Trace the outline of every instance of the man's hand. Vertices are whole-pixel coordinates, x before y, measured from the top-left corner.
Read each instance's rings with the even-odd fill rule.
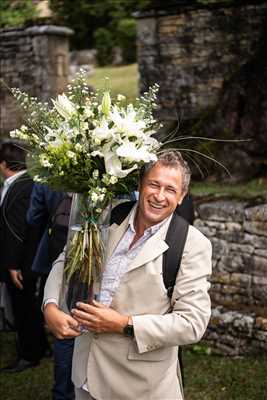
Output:
[[[16,269],[9,269],[9,274],[10,272],[11,279],[14,284],[18,289],[22,290],[23,288],[22,281],[23,283],[23,277],[21,271]]]
[[[56,304],[52,303],[48,303],[45,307],[44,312],[44,316],[48,326],[52,333],[59,339],[63,339],[76,337],[82,334],[78,322],[73,318],[69,315],[60,310]]]
[[[73,309],[72,312],[73,317],[85,328],[93,332],[101,333],[106,332],[114,332],[121,333],[123,332],[123,328],[127,325],[129,317],[121,314],[111,308],[107,307],[100,303],[93,301],[92,305],[80,302],[76,304],[77,308]]]

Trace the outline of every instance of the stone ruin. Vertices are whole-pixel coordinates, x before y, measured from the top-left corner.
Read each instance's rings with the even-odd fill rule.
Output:
[[[16,87],[27,92],[43,101],[47,101],[49,98],[54,97],[65,89],[68,81],[69,53],[69,36],[73,34],[72,30],[68,28],[50,25],[44,26],[35,26],[23,28],[0,29],[0,76],[9,87]],[[0,85],[0,101],[1,105],[0,118],[0,135],[7,135],[9,131],[19,126],[21,121],[21,116],[14,99],[3,85]]]
[[[181,120],[179,134],[226,139],[249,139],[249,141],[230,144],[207,144],[208,151],[230,169],[236,182],[267,174],[267,74],[266,51],[267,5],[266,1],[231,1],[208,5],[193,0],[181,1],[167,0],[163,2],[154,0],[147,9],[136,14],[137,22],[137,42],[141,92],[146,91],[155,81],[160,85],[158,118],[177,127],[177,120]],[[218,177],[228,178],[219,168],[214,174]],[[195,141],[191,144],[198,150],[202,147]]]

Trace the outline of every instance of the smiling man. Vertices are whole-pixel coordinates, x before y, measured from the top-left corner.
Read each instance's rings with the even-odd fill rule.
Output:
[[[76,387],[76,399],[117,400],[182,400],[183,395],[178,357],[178,346],[199,341],[205,332],[210,316],[210,305],[208,277],[211,273],[211,244],[194,226],[189,226],[181,263],[171,297],[164,285],[162,269],[163,255],[169,248],[165,240],[175,209],[182,201],[188,190],[190,179],[190,170],[178,151],[163,151],[156,162],[146,165],[141,172],[139,187],[140,194],[138,202],[120,225],[112,224],[110,228],[110,238],[107,250],[107,260],[103,275],[99,301],[92,304],[78,303],[71,316],[63,313],[54,300],[59,298],[59,281],[62,277],[63,261],[57,262],[48,279],[45,292],[45,311],[46,320],[54,334],[61,338],[65,337],[76,336],[73,363],[73,380]],[[79,326],[89,329],[87,333],[80,334]]]

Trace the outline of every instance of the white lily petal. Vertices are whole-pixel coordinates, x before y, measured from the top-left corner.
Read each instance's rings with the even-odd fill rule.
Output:
[[[67,96],[63,93],[62,95],[58,95],[57,100],[54,100],[52,99],[53,104],[58,113],[65,119],[70,119],[72,115],[75,111],[75,107],[73,103],[69,100]]]
[[[114,130],[109,128],[108,123],[107,121],[102,121],[102,123],[92,131],[92,136],[95,138],[100,140],[100,141],[108,139],[113,137],[114,131]]]
[[[138,162],[143,161],[145,162],[156,161],[158,157],[145,146],[139,147],[141,148],[136,148],[132,142],[127,142],[117,148],[116,153],[119,157],[123,157],[132,162]]]
[[[132,167],[128,169],[123,170],[121,162],[118,157],[114,152],[107,152],[105,155],[105,167],[109,174],[117,177],[118,178],[123,178],[127,176],[130,173],[137,168],[136,164]]]
[[[97,150],[95,152],[94,150],[91,154],[92,157],[101,156],[99,157],[104,157],[104,154],[101,152]]]

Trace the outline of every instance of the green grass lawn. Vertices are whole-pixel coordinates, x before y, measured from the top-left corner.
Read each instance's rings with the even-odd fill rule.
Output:
[[[191,188],[192,190],[192,194],[196,196],[227,197],[229,197],[242,200],[243,199],[249,200],[247,199],[258,197],[267,200],[267,179],[258,178],[242,184],[226,184],[222,182],[218,183],[200,182],[192,182]]]
[[[186,388],[185,389],[186,400],[266,400],[267,354],[255,357],[239,358],[232,358],[196,353],[188,349],[184,353],[185,375]],[[0,400],[50,400],[53,377],[53,368],[52,359],[44,359],[38,367],[16,374],[8,374],[0,373]],[[4,366],[8,362],[14,358],[14,334],[0,332],[0,367]]]
[[[96,89],[105,89],[105,79],[107,76],[110,80],[109,87],[112,97],[116,97],[118,93],[127,96],[127,102],[134,102],[138,94],[138,77],[137,64],[133,64],[129,65],[123,66],[118,66],[114,67],[110,66],[99,68],[95,68],[94,74],[89,78],[88,83]]]

